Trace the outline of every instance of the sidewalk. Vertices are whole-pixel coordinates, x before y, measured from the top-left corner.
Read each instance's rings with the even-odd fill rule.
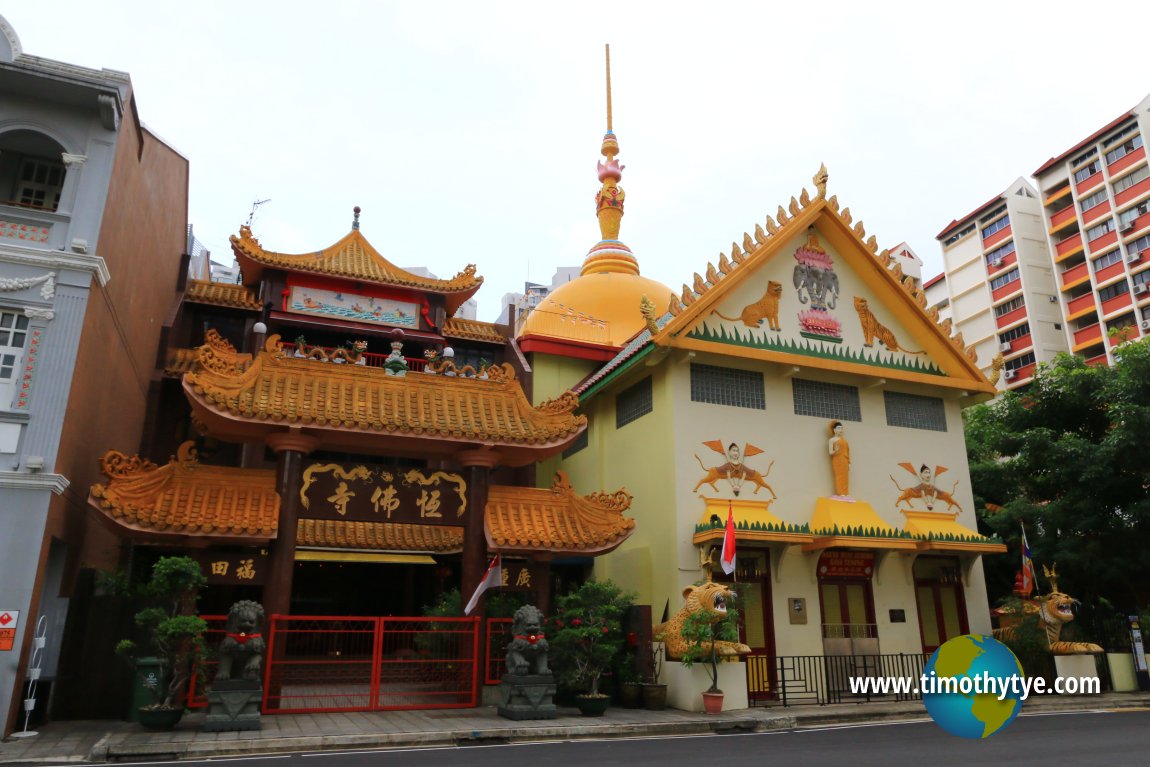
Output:
[[[0,742],[0,763],[9,764],[106,762],[188,759],[280,752],[439,746],[460,746],[522,741],[762,731],[843,724],[928,718],[921,702],[755,708],[712,715],[674,710],[652,711],[611,707],[602,718],[582,718],[575,709],[561,708],[557,719],[516,722],[499,717],[493,707],[443,710],[265,716],[261,731],[210,733],[199,731],[202,714],[187,715],[174,731],[166,732],[147,731],[135,724],[109,721],[53,722],[41,727],[38,737]],[[1110,693],[1099,695],[1031,698],[1024,705],[1023,713],[1150,707],[1150,693]]]

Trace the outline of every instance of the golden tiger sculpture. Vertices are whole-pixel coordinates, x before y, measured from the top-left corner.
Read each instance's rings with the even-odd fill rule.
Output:
[[[1059,640],[1063,625],[1074,620],[1074,610],[1077,600],[1057,590],[1057,574],[1055,569],[1043,567],[1044,573],[1050,582],[1052,590],[1050,594],[1035,600],[1024,601],[1024,614],[1028,616],[1038,613],[1038,619],[1046,633],[1049,647],[1053,655],[1060,656],[1104,653],[1104,649],[1097,644],[1086,642],[1068,642]],[[1014,625],[1008,625],[994,630],[995,638],[1008,642],[1013,637],[1015,630]],[[1016,624],[1020,619],[1011,615],[1010,624]]]
[[[735,599],[733,594],[724,584],[708,582],[698,586],[688,586],[683,590],[684,604],[680,611],[668,621],[653,628],[653,635],[656,640],[664,642],[666,658],[679,660],[688,650],[690,644],[682,636],[681,630],[688,616],[693,612],[704,611],[709,614],[711,623],[715,623],[723,619],[727,614],[727,602]],[[733,656],[751,653],[751,648],[741,643],[725,641],[715,641],[715,647],[717,656]]]

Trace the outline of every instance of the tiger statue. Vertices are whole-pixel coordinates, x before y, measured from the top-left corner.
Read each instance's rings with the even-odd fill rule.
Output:
[[[1061,630],[1064,625],[1074,620],[1074,609],[1079,601],[1057,590],[1057,574],[1055,568],[1047,568],[1044,564],[1043,569],[1052,589],[1051,593],[1038,599],[1024,601],[1024,615],[1029,616],[1037,613],[1039,621],[1045,631],[1051,653],[1056,656],[1092,654],[1099,654],[1104,652],[1103,648],[1097,644],[1086,642],[1069,642],[1060,640]],[[1015,626],[1022,619],[1012,616],[1009,620],[1011,624],[994,630],[995,639],[1008,642],[1015,635]]]
[[[668,621],[653,627],[653,636],[664,643],[666,656],[671,659],[681,659],[688,649],[690,645],[682,635],[681,630],[688,616],[694,612],[705,611],[709,614],[711,623],[715,623],[723,619],[727,613],[726,605],[729,600],[733,601],[734,595],[727,587],[720,583],[708,582],[698,586],[689,586],[683,589],[684,606]],[[751,653],[751,648],[741,643],[725,641],[715,641],[715,648],[717,656],[733,656]]]

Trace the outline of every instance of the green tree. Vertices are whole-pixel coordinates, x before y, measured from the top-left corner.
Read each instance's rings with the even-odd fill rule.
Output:
[[[611,581],[588,581],[573,592],[558,599],[556,610],[550,621],[547,634],[550,647],[549,662],[559,682],[568,689],[579,691],[594,697],[600,696],[599,686],[602,675],[617,665],[617,658],[623,651],[625,638],[622,631],[621,620],[634,599],[634,595],[623,591]]]
[[[1033,558],[1041,564],[1057,563],[1064,591],[1092,604],[1103,596],[1124,610],[1138,605],[1139,573],[1145,572],[1150,560],[1150,342],[1140,341],[1121,345],[1114,368],[1088,366],[1081,358],[1064,354],[1040,368],[1027,390],[1006,392],[998,400],[966,411],[966,435],[973,490],[983,524],[1007,541],[1014,556],[992,558],[987,567],[988,581],[993,597],[1009,594],[1018,565],[1020,520],[1025,523]]]

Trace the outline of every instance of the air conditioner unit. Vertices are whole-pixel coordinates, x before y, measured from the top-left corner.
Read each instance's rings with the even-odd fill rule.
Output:
[[[1143,330],[1150,330],[1150,319],[1145,319],[1141,321],[1140,325]]]
[[[1001,267],[1003,263],[1002,259],[995,259],[989,263],[992,268],[997,268]]]
[[[1128,253],[1125,259],[1127,263],[1135,263],[1140,260],[1142,254],[1138,253]]]
[[[1131,233],[1135,231],[1137,227],[1132,221],[1125,226],[1121,230],[1121,234],[1126,234]]]
[[[1014,379],[1017,375],[1017,371],[1013,370],[1006,370],[1004,373],[1005,380],[1010,380]]]
[[[1146,283],[1139,283],[1134,286],[1134,294],[1142,294],[1150,292],[1150,286]]]
[[[1000,345],[1000,351],[1003,353],[1008,353],[1012,351],[1012,344],[1009,342],[1002,342]]]

